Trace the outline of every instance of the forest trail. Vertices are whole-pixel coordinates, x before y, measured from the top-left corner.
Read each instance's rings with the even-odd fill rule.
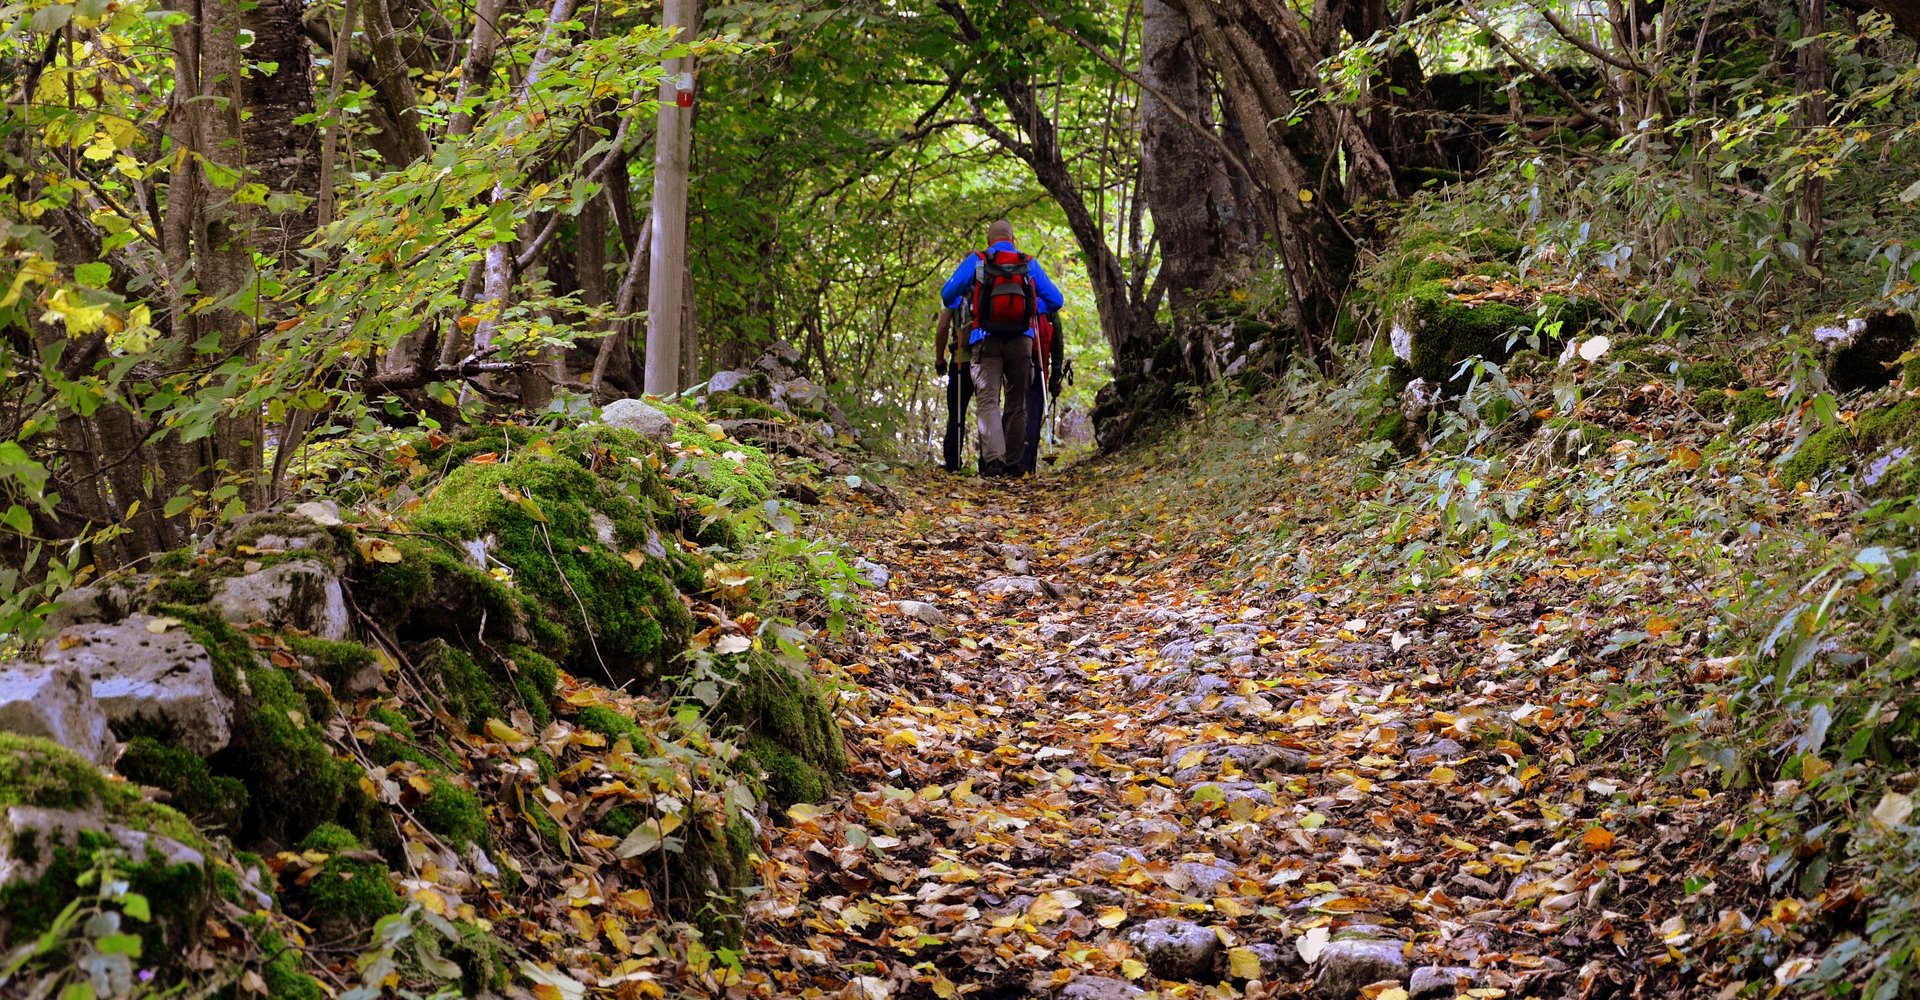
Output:
[[[1242,597],[1195,560],[1168,560],[1145,545],[1107,540],[1068,512],[1090,483],[1070,475],[1001,486],[931,475],[908,485],[904,512],[869,511],[841,529],[893,574],[884,594],[872,597],[870,647],[850,669],[865,687],[845,712],[853,764],[846,791],[821,806],[799,806],[771,830],[772,852],[760,873],[767,892],[748,902],[747,968],[766,972],[773,995],[1129,997],[1159,986],[1163,995],[1299,996],[1318,975],[1323,996],[1455,996],[1429,965],[1462,966],[1462,996],[1577,994],[1563,958],[1577,949],[1557,915],[1600,893],[1594,857],[1613,837],[1598,826],[1569,843],[1529,845],[1541,815],[1518,796],[1541,772],[1475,784],[1493,770],[1467,737],[1471,695],[1419,665],[1413,641],[1377,615],[1371,622],[1314,595]]]

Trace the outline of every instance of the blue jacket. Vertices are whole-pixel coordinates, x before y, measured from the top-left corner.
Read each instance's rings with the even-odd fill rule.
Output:
[[[969,255],[957,268],[943,286],[941,296],[946,308],[960,308],[970,292],[978,263],[977,256]],[[1038,312],[1051,314],[1059,311],[1064,305],[1063,295],[1047,275],[1037,260],[1030,262],[1030,274],[1033,280],[1037,298],[1036,307]],[[1000,241],[988,247],[989,252],[1017,251],[1012,242]],[[987,336],[986,332],[976,327],[971,333],[969,345],[977,343]],[[1032,338],[1034,332],[1029,328],[1027,335]]]

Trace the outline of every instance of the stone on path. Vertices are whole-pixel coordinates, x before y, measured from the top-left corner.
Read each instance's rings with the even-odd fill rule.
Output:
[[[97,765],[109,766],[117,754],[117,744],[109,728],[107,715],[94,698],[87,674],[71,664],[55,665],[21,662],[0,667],[0,730],[48,739]]]
[[[1193,981],[1210,975],[1215,955],[1219,947],[1219,937],[1213,930],[1192,922],[1171,918],[1157,918],[1135,926],[1127,932],[1127,940],[1141,956],[1143,962],[1160,978],[1179,981]]]
[[[1410,764],[1419,765],[1456,762],[1466,756],[1465,751],[1461,744],[1451,739],[1441,739],[1434,742],[1415,749],[1409,753],[1407,759]]]
[[[1414,971],[1408,985],[1409,1000],[1452,1000],[1459,991],[1472,987],[1477,975],[1476,970],[1466,967],[1425,966]]]
[[[1080,975],[1064,987],[1058,995],[1063,1000],[1132,1000],[1145,996],[1145,990],[1124,981],[1100,976]]]
[[[929,603],[912,600],[895,601],[895,606],[900,612],[925,624],[939,626],[947,625],[950,619],[943,611]]]
[[[1410,970],[1400,941],[1357,938],[1330,942],[1319,956],[1315,978],[1315,995],[1322,1000],[1353,1000],[1361,995],[1365,987],[1383,981],[1405,982]]]
[[[1058,585],[1034,576],[1001,576],[984,581],[974,589],[982,596],[1018,596],[1057,599],[1067,596],[1066,590]]]
[[[891,571],[884,566],[869,559],[862,558],[855,561],[854,568],[869,585],[877,589],[885,589],[892,577]]]

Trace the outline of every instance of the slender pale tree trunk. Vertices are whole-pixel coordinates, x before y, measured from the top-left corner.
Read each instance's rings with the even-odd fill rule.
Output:
[[[680,388],[681,344],[686,276],[686,211],[693,111],[691,106],[693,58],[688,56],[667,62],[659,94],[652,225],[652,265],[649,276],[648,317],[644,389],[648,394],[668,395]],[[698,0],[666,0],[662,26],[676,30],[679,39],[689,40],[697,29],[699,14]],[[688,94],[688,106],[680,107],[679,94]]]

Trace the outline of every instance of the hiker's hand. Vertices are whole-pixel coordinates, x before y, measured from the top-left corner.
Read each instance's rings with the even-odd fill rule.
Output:
[[[944,377],[948,374],[949,368],[948,362],[944,359],[938,359],[933,366],[937,376]]]

